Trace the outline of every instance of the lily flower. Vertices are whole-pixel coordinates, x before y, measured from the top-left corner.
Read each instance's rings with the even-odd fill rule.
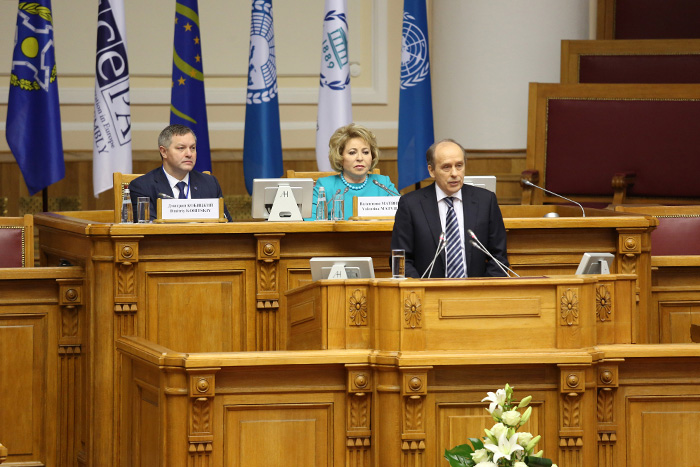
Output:
[[[487,397],[483,398],[481,402],[487,401],[491,402],[487,410],[491,413],[498,407],[502,407],[506,400],[506,391],[503,389],[497,389],[496,393],[490,392],[487,393]]]
[[[497,464],[499,459],[504,458],[510,461],[513,453],[517,451],[523,451],[523,447],[517,443],[518,435],[516,432],[509,440],[504,433],[499,439],[498,445],[487,445],[484,447],[494,453],[493,462]]]

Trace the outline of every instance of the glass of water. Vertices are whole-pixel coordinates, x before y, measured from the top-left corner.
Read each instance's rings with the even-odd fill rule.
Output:
[[[337,197],[332,200],[332,220],[336,221],[340,220],[344,220],[344,199],[341,197]]]
[[[138,223],[150,223],[150,199],[147,197],[138,197],[137,204],[137,213]]]
[[[391,258],[392,278],[399,279],[405,278],[405,249],[392,249],[391,254]]]

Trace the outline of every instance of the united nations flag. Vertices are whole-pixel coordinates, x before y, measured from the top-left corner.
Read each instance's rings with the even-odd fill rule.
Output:
[[[170,124],[182,124],[193,130],[197,137],[197,157],[195,169],[199,171],[208,171],[212,170],[205,94],[202,49],[197,0],[178,0],[176,5],[172,77]]]
[[[16,37],[12,63],[6,127],[6,138],[11,151],[16,159],[31,195],[64,178],[65,174],[55,56],[54,49],[52,16],[50,0],[43,0],[34,2],[19,2]]]
[[[281,136],[277,87],[276,54],[271,0],[253,0],[252,5],[247,93],[243,158],[245,183],[248,193],[252,193],[252,184],[254,178],[270,178],[281,177],[283,170]]]
[[[401,77],[399,111],[399,132],[397,155],[399,174],[399,190],[429,177],[425,159],[426,150],[434,141],[429,52],[428,39],[427,18],[425,0],[404,0],[404,7],[401,52]]]

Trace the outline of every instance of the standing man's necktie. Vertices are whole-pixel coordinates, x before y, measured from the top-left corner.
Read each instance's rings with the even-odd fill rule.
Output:
[[[185,190],[187,186],[186,182],[181,181],[176,184],[176,186],[179,190],[179,194],[178,199],[187,199],[187,195]]]
[[[454,210],[453,197],[447,197],[445,198],[448,208],[446,216],[446,237],[447,241],[446,252],[446,277],[451,278],[461,278],[465,277],[465,267],[463,259],[462,250],[463,246],[456,214]]]

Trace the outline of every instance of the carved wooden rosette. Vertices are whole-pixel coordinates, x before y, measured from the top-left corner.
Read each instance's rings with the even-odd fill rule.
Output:
[[[136,324],[137,302],[136,273],[136,265],[138,262],[138,240],[134,239],[122,240],[114,242],[115,250],[114,258],[116,263],[114,281],[114,312],[118,319],[118,329],[114,331],[123,336],[133,336],[137,335]]]
[[[83,386],[80,361],[82,350],[81,315],[83,310],[83,281],[71,279],[57,279],[59,290],[59,300],[61,324],[59,328],[58,344],[59,364],[59,435],[62,439],[58,444],[57,460],[59,465],[72,465],[79,449],[79,440],[74,427],[80,422],[80,405],[75,402],[83,399],[79,391]]]
[[[585,390],[585,370],[579,367],[560,365],[560,396],[559,459],[559,465],[570,467],[583,467],[583,423],[582,416],[584,407],[582,401]]]
[[[189,466],[206,467],[212,465],[212,449],[214,437],[213,428],[213,405],[215,393],[215,373],[198,370],[189,373],[189,386],[190,408],[188,439]]]
[[[370,368],[365,366],[347,365],[347,383],[348,393],[346,433],[346,467],[369,467],[371,463],[371,408],[373,385]]]
[[[595,289],[596,313],[596,320],[602,322],[610,322],[614,320],[614,312],[613,307],[614,301],[613,288],[611,283],[605,282],[601,282]]]
[[[606,362],[597,368],[597,393],[598,451],[598,467],[615,467],[616,460],[617,424],[615,420],[614,411],[615,396],[617,388],[619,384],[618,375],[618,367],[616,362]]]
[[[256,234],[257,243],[256,264],[256,310],[256,350],[278,350],[278,332],[279,326],[278,317],[280,294],[279,271],[280,249],[280,242],[283,235]]]
[[[347,308],[348,312],[347,317],[347,324],[350,326],[368,326],[368,297],[367,295],[368,287],[358,287],[347,291],[348,296],[347,299]]]
[[[422,305],[424,302],[424,293],[422,289],[417,291],[415,290],[406,290],[402,289],[402,297],[404,321],[404,328],[409,329],[413,329],[422,328],[422,322],[423,312]]]
[[[425,465],[426,432],[425,419],[425,398],[427,394],[428,371],[429,367],[423,368],[409,368],[401,369],[402,373],[401,393],[403,398],[401,423],[402,423],[401,443],[402,455],[401,467],[416,467]]]

